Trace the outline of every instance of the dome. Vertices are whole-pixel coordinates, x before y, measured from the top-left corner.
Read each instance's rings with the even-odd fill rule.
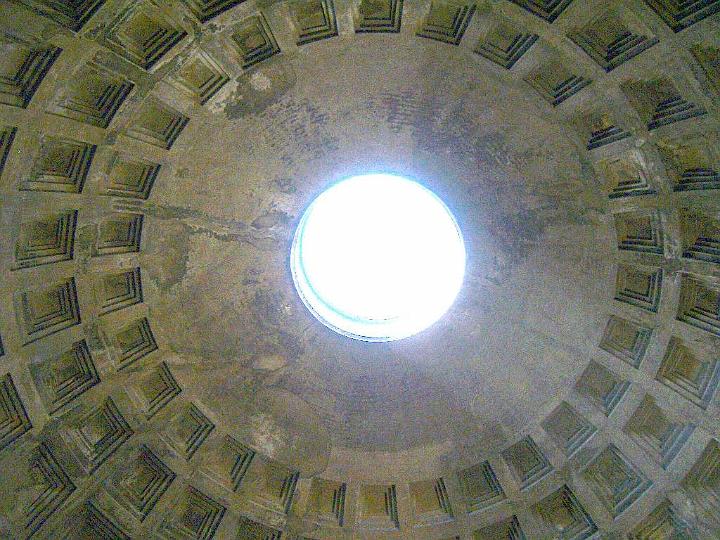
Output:
[[[720,534],[720,188],[720,2],[552,0],[281,0],[269,2],[229,0],[3,0],[0,15],[0,246],[0,538],[384,539],[443,540],[549,538],[716,538]],[[465,251],[462,280],[424,280],[427,293],[446,288],[457,294],[420,327],[389,340],[337,328],[297,288],[297,239],[315,202],[350,178],[379,173],[410,179],[442,205]]]

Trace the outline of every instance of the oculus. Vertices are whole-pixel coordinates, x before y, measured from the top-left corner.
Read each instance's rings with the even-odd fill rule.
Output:
[[[414,335],[435,323],[452,305],[462,285],[466,260],[463,237],[454,216],[438,196],[418,183],[399,176],[384,174],[371,174],[348,178],[333,185],[312,202],[300,220],[291,249],[291,271],[295,285],[305,305],[317,319],[336,332],[355,339],[376,342],[397,340]]]

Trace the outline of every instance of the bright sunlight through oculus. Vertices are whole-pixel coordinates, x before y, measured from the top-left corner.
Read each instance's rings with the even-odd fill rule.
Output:
[[[295,235],[291,253],[292,275],[303,302],[320,321],[335,331],[353,338],[368,341],[393,341],[413,335],[435,323],[452,305],[462,285],[466,257],[463,239],[457,223],[447,207],[434,193],[417,183],[401,177],[385,174],[355,176],[335,184],[315,199],[303,215]]]

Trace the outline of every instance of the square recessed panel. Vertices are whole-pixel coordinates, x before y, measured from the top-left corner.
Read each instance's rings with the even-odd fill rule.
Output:
[[[434,525],[453,520],[454,516],[447,489],[443,478],[437,478],[437,479],[414,482],[410,484],[410,493],[416,518],[419,524],[425,526]]]
[[[695,425],[684,420],[672,417],[670,413],[659,407],[652,396],[646,395],[641,403],[625,426],[624,431],[631,437],[658,463],[664,468],[667,468],[680,451],[695,429]]]
[[[91,388],[100,383],[100,379],[92,356],[85,340],[82,340],[74,343],[68,348],[59,354],[52,355],[40,362],[30,363],[30,371],[41,398],[50,413],[54,413],[66,405],[72,402]]]
[[[188,485],[181,494],[179,499],[174,506],[169,517],[165,519],[161,527],[160,534],[163,538],[184,538],[196,540],[211,540],[215,535],[226,512],[226,507],[193,486]]]
[[[569,33],[569,37],[580,47],[597,63],[608,73],[622,64],[627,62],[647,49],[658,43],[658,39],[649,34],[643,34],[638,31],[632,31],[626,23],[613,14],[605,14],[600,17],[591,21],[582,27]]]
[[[599,407],[606,416],[610,416],[619,402],[622,400],[630,386],[630,382],[622,379],[601,365],[596,362],[591,361],[576,383],[576,388],[579,393],[586,397],[598,407]]]
[[[379,530],[389,530],[398,529],[400,525],[399,522],[396,489],[396,485],[364,485],[360,487],[360,492],[358,512],[358,522],[365,528]]]
[[[526,540],[526,536],[521,527],[517,516],[512,516],[511,518],[486,526],[481,529],[474,531],[472,540],[498,540],[502,539],[515,540]]]
[[[619,264],[616,277],[615,300],[637,307],[655,314],[659,308],[662,290],[663,272],[662,268],[646,268],[625,264]]]
[[[196,97],[201,104],[208,102],[230,79],[221,66],[211,57],[205,53],[198,53],[186,62],[177,74],[177,79],[181,85]]]
[[[474,51],[505,69],[511,69],[538,39],[538,35],[531,33],[508,21],[502,21],[496,22],[479,41]]]
[[[681,233],[683,246],[683,257],[696,260],[720,265],[720,219],[713,217],[710,212],[697,211],[689,208],[680,210]]]
[[[622,250],[662,255],[664,251],[664,238],[663,225],[660,216],[657,212],[639,211],[618,213],[614,215],[618,249]]]
[[[310,505],[318,523],[322,526],[343,526],[344,522],[345,508],[347,484],[318,478],[314,478],[312,482],[310,494]]]
[[[652,336],[652,329],[635,322],[614,315],[609,318],[604,334],[599,345],[601,349],[626,362],[637,369],[644,358]]]
[[[707,111],[697,101],[692,95],[689,86],[679,86],[677,82],[666,76],[660,76],[647,79],[629,80],[619,85],[630,103],[647,125],[647,129],[652,130],[678,122],[706,115]]]
[[[100,510],[93,501],[86,501],[67,518],[62,531],[67,534],[66,538],[116,540],[131,540],[131,535],[122,527],[120,523],[115,521],[111,515]]]
[[[674,32],[678,32],[687,28],[711,15],[720,11],[720,0],[703,0],[699,1],[675,0],[645,0],[645,3],[657,13]]]
[[[607,509],[614,518],[625,512],[634,503],[652,486],[652,482],[612,444],[596,456],[588,466],[583,474],[592,484],[598,497],[605,505]]]
[[[475,3],[455,0],[431,0],[430,9],[417,33],[418,36],[455,45],[459,45],[476,9]]]
[[[524,80],[532,87],[549,103],[554,107],[573,97],[593,81],[572,71],[578,67],[558,60],[549,60],[541,64],[525,76]]]
[[[565,484],[563,487],[535,504],[532,509],[543,526],[544,531],[548,538],[556,537],[564,539],[581,540],[590,539],[598,530],[597,525],[569,487]]]
[[[711,88],[717,96],[720,96],[720,48],[716,45],[710,44],[706,45],[698,43],[692,46],[690,50],[695,60],[702,70]]]
[[[647,168],[647,159],[639,150],[634,149],[598,162],[598,168],[605,178],[606,189],[610,199],[653,195],[657,193],[652,177]]]
[[[505,499],[506,496],[488,460],[484,462],[462,470],[457,473],[458,479],[462,487],[469,513],[484,509],[492,505]]]
[[[149,98],[143,105],[130,125],[127,133],[129,137],[139,140],[166,150],[170,150],[175,142],[189,122],[189,118],[170,106],[154,98]]]
[[[0,451],[12,443],[22,435],[28,432],[32,426],[25,408],[18,394],[18,391],[10,374],[7,374],[0,379]]]
[[[679,539],[692,538],[691,530],[687,523],[681,518],[672,506],[669,501],[665,501],[657,507],[644,519],[638,524],[628,536],[629,540],[654,540],[658,538]]]
[[[572,457],[597,432],[597,428],[575,410],[572,406],[563,401],[542,423],[544,429],[564,450],[568,457]]]
[[[291,10],[296,23],[298,36],[297,45],[303,45],[316,41],[333,37],[338,35],[338,30],[334,4],[333,0],[294,0],[292,4]]]
[[[120,468],[104,482],[104,487],[118,505],[129,513],[137,520],[144,521],[165,493],[177,476],[148,446],[142,444],[132,455],[130,459],[125,462],[125,466]]]
[[[684,275],[681,284],[681,293],[677,316],[678,320],[703,330],[715,336],[720,337],[720,285],[695,279],[689,275]]]
[[[715,144],[715,139],[709,137],[707,133],[687,135],[680,137],[662,138],[657,140],[656,144],[666,172],[673,182],[673,191],[687,191],[720,189],[720,157],[712,149]]]
[[[99,281],[99,300],[101,304],[100,311],[100,316],[144,302],[143,297],[141,275],[141,269],[138,267],[132,269],[120,272],[113,272],[102,275]]]
[[[232,491],[237,491],[241,486],[251,464],[255,456],[255,451],[231,437],[226,435],[221,439],[214,443],[211,439],[207,444],[213,448],[207,451],[213,456],[205,462],[208,471],[216,481]]]
[[[54,513],[60,510],[76,489],[76,486],[49,446],[44,442],[34,449],[30,460],[28,473],[35,481],[35,492],[42,495],[35,498],[25,509],[25,531],[27,539],[37,533]]]
[[[574,0],[509,0],[549,23],[554,22],[572,2]]]
[[[116,361],[118,369],[123,369],[128,368],[158,349],[157,344],[151,329],[149,321],[145,316],[141,318],[133,320],[125,324],[116,331],[112,338],[113,343],[116,353]]]
[[[102,194],[111,196],[143,200],[148,200],[156,179],[160,171],[161,165],[136,158],[132,158],[122,155],[117,155],[113,160],[105,190]]]
[[[58,24],[76,32],[80,31],[95,13],[104,5],[106,0],[15,0],[42,16],[46,17],[54,21]]]
[[[508,465],[511,471],[520,484],[521,489],[525,489],[534,484],[553,471],[553,467],[533,439],[528,436],[513,445],[502,452],[503,458]]]
[[[191,459],[203,444],[215,427],[214,423],[194,404],[190,403],[182,406],[180,412],[167,422],[167,426],[162,435],[169,444],[182,456],[187,460]]]
[[[359,12],[359,20],[357,21],[355,31],[359,33],[368,32],[383,32],[396,33],[400,31],[402,18],[403,0],[361,0],[358,10]]]
[[[282,531],[269,527],[258,522],[245,517],[241,517],[238,524],[237,529],[238,534],[237,538],[245,540],[281,540],[284,536]]]
[[[62,281],[48,286],[27,290],[16,295],[16,312],[24,343],[28,344],[81,323],[79,304],[74,277]]]
[[[97,234],[94,252],[96,256],[136,253],[140,251],[144,218],[142,214],[125,214],[117,213],[103,219],[97,228]]]
[[[235,29],[231,35],[231,39],[236,50],[241,58],[243,68],[247,69],[280,53],[280,49],[270,28],[263,14],[259,13],[258,15],[250,17],[242,21]]]
[[[102,128],[107,128],[126,99],[134,88],[132,83],[116,73],[112,73],[104,68],[93,64],[88,64],[72,75],[71,79],[59,93],[51,107],[50,111],[61,116]]]
[[[181,393],[181,388],[170,371],[169,367],[165,362],[161,362],[160,365],[144,376],[138,378],[135,384],[135,389],[138,397],[144,410],[146,417],[150,419],[163,409],[177,396]]]
[[[720,527],[720,444],[717,439],[711,439],[700,456],[682,481],[681,486],[689,496],[695,508],[696,515],[703,521],[716,527]]]
[[[49,45],[25,42],[6,37],[0,37],[0,44],[4,55],[0,63],[0,104],[4,104],[22,108],[26,108],[30,103],[35,93],[63,49]]]
[[[692,350],[689,344],[674,335],[670,340],[656,377],[661,382],[705,410],[711,402],[720,382],[720,359]]]
[[[127,441],[135,433],[132,429],[112,399],[108,397],[100,406],[86,409],[82,406],[72,411],[66,419],[67,429],[61,432],[59,436],[66,443],[66,447],[70,449],[76,459],[77,464],[83,469],[86,475],[91,475]]]
[[[246,0],[182,0],[195,17],[203,23],[205,23],[238,5],[244,2]]]
[[[159,9],[153,7],[151,3],[146,1],[142,1],[132,5],[130,9],[124,10],[120,16],[112,25],[109,30],[107,40],[107,46],[126,59],[142,68],[148,70],[155,66],[174,46],[187,36],[186,32]]]
[[[70,210],[59,214],[53,214],[42,218],[24,222],[19,226],[18,235],[15,247],[15,269],[29,268],[49,264],[72,260],[74,252],[74,244],[78,210]]]
[[[28,191],[60,192],[77,194],[81,193],[86,180],[97,148],[95,145],[70,139],[53,137],[45,137],[41,140],[39,150],[29,173],[22,183],[20,190]]]
[[[624,126],[624,119],[615,118],[616,115],[607,110],[605,106],[598,106],[582,112],[575,116],[573,123],[577,130],[587,143],[587,150],[593,150],[623,140],[631,136],[631,134]]]

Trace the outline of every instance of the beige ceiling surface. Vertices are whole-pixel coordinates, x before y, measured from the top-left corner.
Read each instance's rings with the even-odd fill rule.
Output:
[[[463,2],[301,0],[288,2],[84,0],[74,2],[0,1],[0,266],[0,538],[398,538],[459,539],[716,538],[720,532],[720,418],[716,390],[720,382],[720,74],[718,2],[560,0]],[[392,172],[416,179],[437,193],[455,214],[464,236],[469,257],[463,289],[447,315],[417,336],[391,343],[364,343],[335,334],[313,318],[295,292],[287,260],[295,228],[307,204],[336,180],[368,172]]]

